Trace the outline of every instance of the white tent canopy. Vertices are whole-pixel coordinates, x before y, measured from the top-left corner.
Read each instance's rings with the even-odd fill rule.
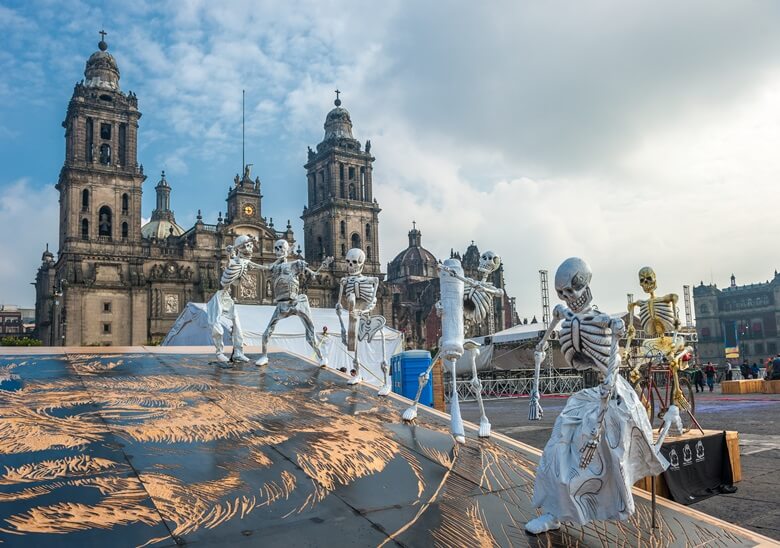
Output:
[[[532,339],[542,338],[545,329],[542,323],[536,323],[534,324],[519,324],[491,335],[487,336],[492,343],[509,343]],[[477,337],[473,339],[481,344],[485,344],[485,337]]]
[[[211,333],[207,318],[206,303],[188,303],[163,341],[162,346],[212,346]],[[341,327],[335,309],[311,308],[312,317],[317,335],[321,340],[320,350],[328,359],[328,367],[352,369],[352,358],[341,340]],[[285,351],[315,361],[315,356],[305,339],[305,330],[299,318],[293,316],[278,323],[269,343],[269,351]],[[262,335],[276,307],[268,305],[236,305],[242,328],[245,345],[260,348],[262,344]],[[365,368],[364,380],[377,386],[381,385],[382,342],[378,333],[369,345],[361,343],[360,356],[361,365]],[[386,326],[383,329],[387,362],[389,366],[391,356],[403,350],[403,336],[401,332]],[[221,316],[220,320],[225,327],[224,340],[227,346],[231,346],[230,321]],[[323,337],[323,328],[328,329]]]

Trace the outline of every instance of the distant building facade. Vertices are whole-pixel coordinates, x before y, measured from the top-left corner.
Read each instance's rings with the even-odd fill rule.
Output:
[[[738,286],[732,274],[730,286],[721,290],[715,284],[705,285],[702,281],[693,291],[699,357],[704,362],[710,361],[721,363],[725,362],[725,351],[727,347],[739,349],[739,361],[746,359],[751,363],[762,360],[777,353],[780,348],[780,333],[778,329],[780,322],[780,276],[776,271],[773,280],[767,282]]]
[[[7,336],[19,337],[32,334],[34,325],[30,316],[31,309],[26,309],[13,305],[0,305],[0,337],[9,337]]]

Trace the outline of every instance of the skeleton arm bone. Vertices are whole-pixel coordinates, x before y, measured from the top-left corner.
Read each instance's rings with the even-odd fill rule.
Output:
[[[606,413],[614,388],[619,372],[620,362],[618,342],[624,330],[624,325],[621,319],[610,319],[605,314],[605,320],[608,320],[612,333],[612,341],[608,365],[604,380],[600,386],[600,394],[601,398],[596,425],[591,433],[591,439],[579,450],[582,454],[580,465],[583,468],[587,467],[590,463],[594,455],[601,440]]]
[[[322,269],[330,265],[333,261],[333,257],[326,257],[322,262],[319,267],[315,270],[310,269],[306,263],[304,263],[304,269],[306,273],[312,276],[318,275]]]
[[[543,414],[543,410],[540,404],[540,395],[539,388],[541,363],[545,360],[546,354],[544,349],[556,326],[561,322],[564,317],[564,309],[562,305],[557,305],[553,311],[553,317],[551,322],[539,343],[537,345],[534,353],[535,365],[534,381],[529,404],[529,420],[541,420]]]

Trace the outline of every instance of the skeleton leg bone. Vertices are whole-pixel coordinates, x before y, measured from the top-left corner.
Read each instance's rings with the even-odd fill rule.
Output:
[[[243,335],[239,317],[234,306],[233,311],[233,322],[232,333],[233,351],[232,360],[238,362],[250,362],[249,358],[244,355],[243,348],[244,341],[243,340]]]
[[[268,364],[267,347],[268,342],[274,330],[276,325],[281,318],[280,310],[280,306],[278,303],[267,326],[263,334],[262,341],[262,352],[259,358],[256,360],[255,365],[260,366],[264,366]]]
[[[361,372],[359,359],[358,355],[361,341],[356,339],[355,344],[355,348],[353,356],[353,369],[357,373],[349,379],[347,384],[352,385],[359,384],[362,380],[362,376]],[[359,326],[359,322],[363,321],[362,316],[355,320],[356,326],[355,332]]]
[[[434,357],[426,371],[420,374],[418,380],[418,389],[413,405],[406,409],[403,414],[402,419],[408,422],[417,418],[417,408],[422,391],[428,382],[432,369],[441,356],[439,351]]]
[[[384,332],[382,328],[379,330],[382,347],[382,357],[381,368],[383,376],[383,384],[380,388],[377,393],[378,396],[387,396],[390,391],[390,385],[388,377],[388,365],[386,361],[385,340]]]
[[[553,515],[549,513],[546,513],[526,523],[525,530],[529,533],[536,535],[552,530],[559,529],[561,525],[559,520]]]
[[[324,357],[317,343],[313,321],[310,316],[308,304],[305,307],[301,306],[297,309],[296,314],[300,319],[304,326],[305,330],[305,337],[307,342],[311,347],[318,359],[320,367],[326,367],[328,363],[327,357]]]
[[[463,346],[469,354],[469,358],[472,368],[472,377],[471,384],[476,395],[481,414],[479,430],[478,436],[482,438],[489,438],[491,434],[491,425],[486,415],[482,395],[482,384],[478,376],[476,364],[476,359],[480,352],[478,347],[474,343],[468,342]]]
[[[450,359],[445,358],[445,363],[449,362],[452,367],[452,393],[450,401],[451,427],[451,432],[457,443],[465,443],[465,434],[460,409],[457,388],[456,362],[457,358],[453,357]]]
[[[224,328],[221,323],[218,321],[212,325],[212,338],[216,351],[216,355],[217,361],[224,364],[229,362],[229,358],[224,353],[224,342],[223,338],[224,334]]]

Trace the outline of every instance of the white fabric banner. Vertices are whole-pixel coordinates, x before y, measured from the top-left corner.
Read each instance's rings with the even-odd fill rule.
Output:
[[[162,346],[213,346],[205,303],[188,303],[163,341]],[[352,357],[341,341],[341,328],[335,309],[311,308],[317,338],[321,340],[321,351],[328,359],[328,366],[337,369],[344,367],[348,370],[352,368]],[[315,356],[305,339],[305,332],[302,322],[296,316],[279,321],[269,343],[269,351],[284,351],[314,361]],[[276,307],[268,305],[235,305],[242,326],[245,345],[260,348],[262,344],[262,335]],[[382,344],[379,332],[370,344],[360,343],[359,356],[366,382],[377,386],[381,385]],[[382,331],[385,339],[385,354],[389,368],[391,356],[403,350],[403,334],[385,325]],[[225,327],[224,340],[226,346],[232,345],[229,320],[223,317],[219,319]],[[323,337],[323,330],[326,326],[327,330]]]

